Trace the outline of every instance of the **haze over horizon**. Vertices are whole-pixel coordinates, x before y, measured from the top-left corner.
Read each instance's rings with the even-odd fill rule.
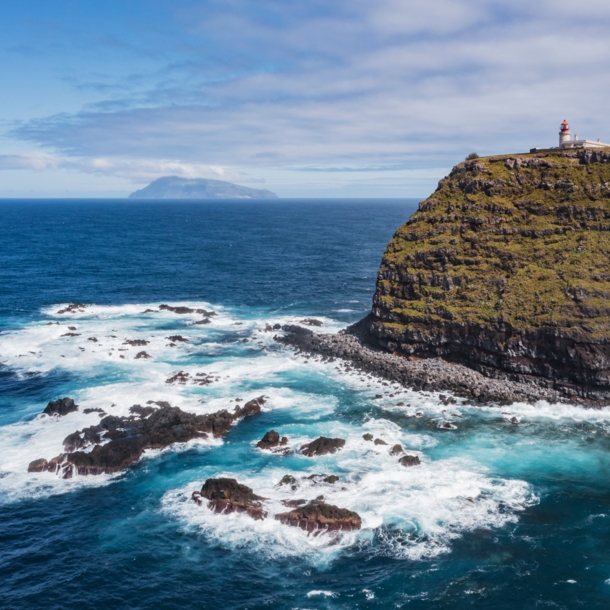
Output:
[[[610,3],[593,0],[580,2],[556,1],[431,0],[323,3],[317,0],[296,4],[265,0],[256,3],[234,0],[77,3],[61,0],[52,3],[35,0],[27,3],[5,3],[1,21],[0,68],[5,94],[0,101],[0,197],[123,197],[162,176],[218,179],[275,192],[281,197],[426,197],[454,164],[473,151],[486,155],[555,145],[560,121],[567,117],[575,133],[590,139],[610,139],[607,115]]]

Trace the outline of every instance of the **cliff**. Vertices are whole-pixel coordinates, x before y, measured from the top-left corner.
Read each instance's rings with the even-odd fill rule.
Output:
[[[399,355],[424,358],[439,357],[464,364],[492,377],[531,382],[557,390],[563,395],[602,401],[610,401],[610,151],[555,151],[477,159],[458,164],[406,224],[397,230],[382,259],[368,328],[378,345]]]
[[[218,180],[198,179],[187,179],[170,176],[157,179],[143,189],[134,192],[129,195],[129,199],[221,199],[240,198],[263,199],[276,199],[277,195],[271,191],[249,188]]]

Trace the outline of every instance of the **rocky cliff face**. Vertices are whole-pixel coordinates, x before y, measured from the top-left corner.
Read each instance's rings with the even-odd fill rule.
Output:
[[[463,363],[489,375],[523,381],[528,379],[559,390],[564,394],[606,401],[610,399],[610,150],[554,152],[477,159],[459,164],[439,185],[438,189],[396,233],[386,249],[380,268],[369,329],[381,346],[405,356],[426,357],[437,356]]]

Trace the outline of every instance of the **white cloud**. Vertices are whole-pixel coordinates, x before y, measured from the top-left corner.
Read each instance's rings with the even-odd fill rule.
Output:
[[[554,143],[559,122],[566,116],[582,136],[610,140],[605,101],[610,93],[608,29],[610,25],[610,3],[597,1],[530,0],[395,0],[286,3],[279,0],[262,0],[254,5],[243,0],[218,0],[196,9],[189,5],[177,11],[177,18],[191,38],[183,46],[181,60],[167,60],[154,71],[115,83],[116,96],[103,97],[80,112],[25,122],[13,131],[14,136],[56,153],[0,156],[0,168],[69,169],[143,182],[168,174],[190,177],[221,177],[234,181],[259,179],[266,171],[281,183],[280,169],[297,184],[295,168],[307,166],[374,166],[405,164],[414,169],[446,167],[474,150],[482,154],[517,151]],[[354,171],[340,179],[355,184],[371,177]],[[307,177],[321,188],[330,185],[317,171]]]

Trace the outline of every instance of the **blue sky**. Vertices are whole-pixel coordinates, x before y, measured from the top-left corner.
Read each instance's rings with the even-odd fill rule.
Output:
[[[473,150],[482,154],[513,152],[556,143],[559,124],[566,117],[580,137],[610,141],[607,104],[610,92],[610,2],[593,0],[385,0],[285,1],[106,0],[99,2],[68,0],[0,1],[0,197],[123,196],[162,175],[223,179],[254,187],[268,188],[285,197],[426,197],[449,168]]]

